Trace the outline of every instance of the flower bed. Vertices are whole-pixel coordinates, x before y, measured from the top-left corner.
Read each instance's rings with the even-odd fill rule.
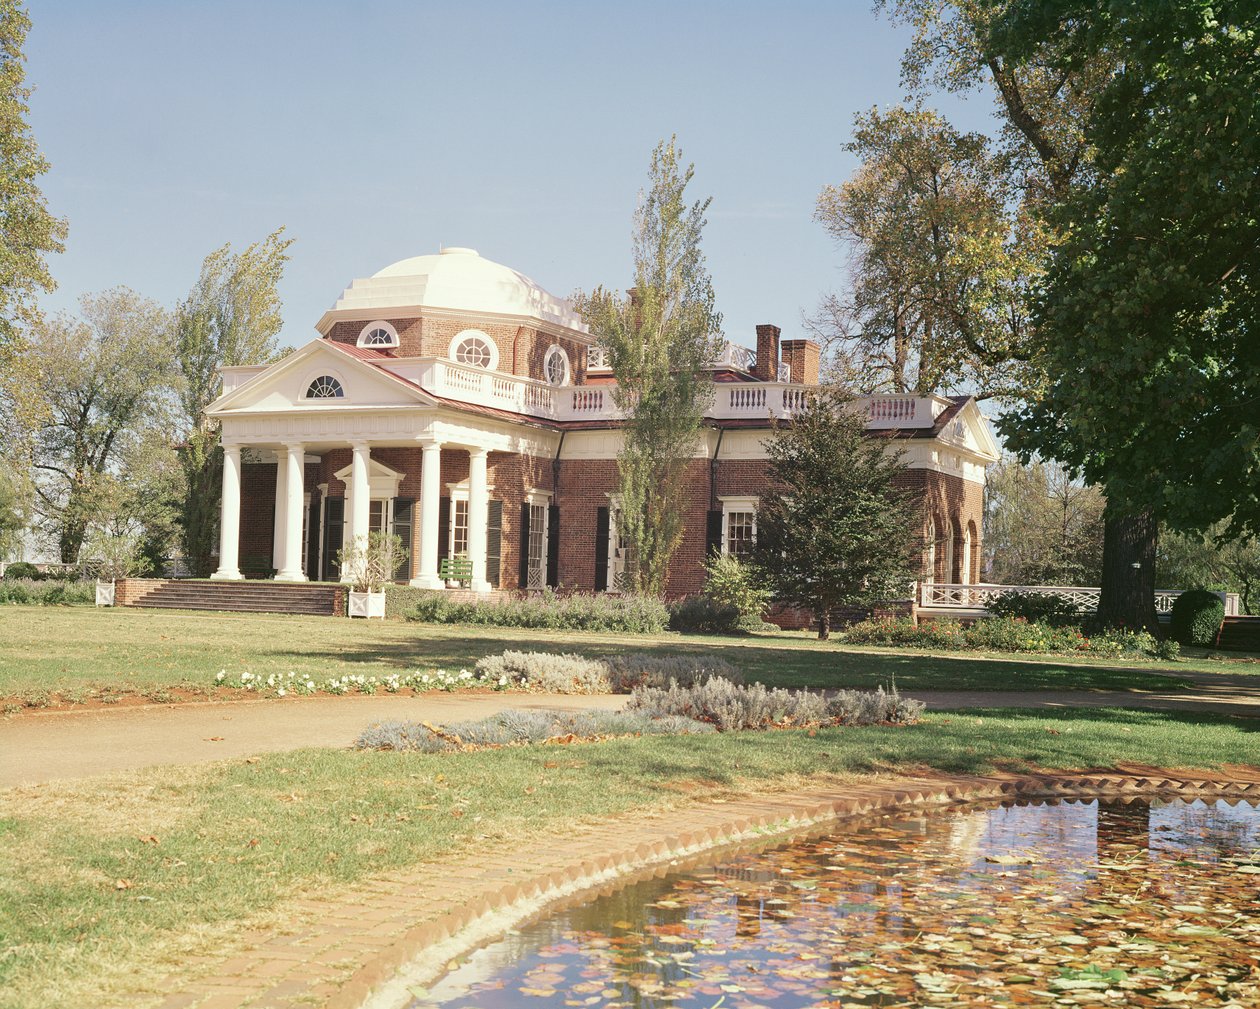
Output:
[[[1079,627],[1056,626],[1015,617],[992,617],[978,620],[969,627],[947,620],[926,621],[918,624],[908,618],[879,618],[854,624],[842,633],[845,643],[911,647],[938,650],[975,650],[1062,654],[1081,653],[1106,657],[1159,658],[1176,658],[1177,650],[1172,643],[1159,641],[1146,631],[1109,630],[1087,636]]]

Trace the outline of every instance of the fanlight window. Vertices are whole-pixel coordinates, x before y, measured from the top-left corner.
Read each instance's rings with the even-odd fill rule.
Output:
[[[362,337],[362,346],[371,347],[389,347],[394,345],[394,339],[392,334],[388,330],[379,327],[370,330]]]
[[[310,384],[306,392],[306,398],[314,399],[344,398],[344,391],[342,385],[335,377],[325,375],[317,378]]]
[[[480,336],[468,336],[461,340],[456,348],[454,356],[457,362],[474,367],[490,368],[493,358],[493,352],[487,340]]]
[[[556,386],[564,385],[568,381],[569,373],[569,364],[566,352],[560,346],[552,346],[547,352],[544,362],[544,372],[547,382]]]

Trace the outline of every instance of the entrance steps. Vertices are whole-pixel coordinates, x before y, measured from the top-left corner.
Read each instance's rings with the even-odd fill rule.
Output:
[[[1225,650],[1260,652],[1260,616],[1226,616],[1218,633],[1217,648]]]
[[[276,582],[272,581],[219,581],[184,579],[143,579],[129,578],[117,582],[116,605],[133,607],[215,611],[281,613],[306,615],[341,616],[346,612],[346,587],[342,585]]]

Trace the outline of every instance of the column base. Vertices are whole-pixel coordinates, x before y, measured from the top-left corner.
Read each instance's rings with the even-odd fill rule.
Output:
[[[210,575],[211,580],[243,580],[243,574],[237,569],[229,569],[231,570],[218,569]]]
[[[438,575],[422,575],[410,580],[409,585],[415,587],[434,590],[445,590],[446,584]]]
[[[275,576],[274,580],[278,582],[305,582],[308,580],[305,574],[301,571],[280,571]]]

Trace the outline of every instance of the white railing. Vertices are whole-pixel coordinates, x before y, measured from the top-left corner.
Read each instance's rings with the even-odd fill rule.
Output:
[[[756,366],[756,351],[724,340],[719,351],[707,362],[709,366],[717,368],[728,367],[747,372],[752,372]],[[587,355],[587,371],[611,371],[611,361],[608,349],[595,345],[588,348]],[[784,377],[787,368],[786,364],[779,364],[780,381],[789,381]]]
[[[1102,590],[1097,587],[1059,586],[1031,586],[999,585],[982,583],[968,584],[921,582],[919,592],[920,607],[959,610],[986,610],[990,601],[1008,592],[1016,592],[1055,596],[1067,600],[1082,614],[1096,612]],[[1175,599],[1186,590],[1178,589],[1174,590],[1162,589],[1155,592],[1155,609],[1161,616],[1170,614]],[[1238,615],[1239,610],[1239,596],[1234,593],[1216,593],[1224,600],[1226,616]]]
[[[552,420],[618,420],[626,415],[617,405],[614,384],[555,387],[538,380],[460,365],[440,357],[390,362],[384,366],[437,396]],[[814,388],[794,383],[749,382],[714,383],[714,399],[706,414],[710,419],[787,419],[804,408]],[[871,396],[857,407],[865,410],[869,428],[930,428],[949,401],[933,397],[897,396]]]

